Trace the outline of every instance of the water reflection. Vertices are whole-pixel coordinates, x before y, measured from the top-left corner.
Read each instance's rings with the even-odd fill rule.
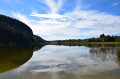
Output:
[[[24,47],[21,46],[19,47],[0,47],[0,73],[2,73],[10,70],[18,67],[26,62],[31,58],[33,54],[33,50],[37,50],[39,47],[39,49],[43,46],[37,46],[33,47],[32,45],[32,47],[28,46],[22,46]]]
[[[33,53],[33,49],[29,47],[25,48],[27,47],[21,48],[23,47],[0,47],[0,73],[2,73],[8,71],[21,65],[28,61],[31,57]]]
[[[118,47],[114,47],[110,48],[112,47],[108,48],[107,47],[105,48],[92,48],[90,49],[90,53],[93,59],[98,60],[100,60],[104,62],[105,61],[110,61],[110,60],[115,62],[118,63],[120,62],[120,48]]]
[[[119,58],[120,60],[120,48],[118,47],[97,48],[90,48],[82,46],[80,47],[76,47],[58,46],[54,46],[48,45],[50,46],[46,46],[40,50],[35,51],[31,59],[23,65],[15,69],[8,72],[6,72],[2,74],[0,74],[0,79],[105,79],[119,79],[120,77],[119,75],[120,71]]]

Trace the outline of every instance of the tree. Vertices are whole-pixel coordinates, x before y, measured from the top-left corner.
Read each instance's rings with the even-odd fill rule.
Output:
[[[105,36],[106,35],[102,34],[101,33],[100,38],[104,38]]]

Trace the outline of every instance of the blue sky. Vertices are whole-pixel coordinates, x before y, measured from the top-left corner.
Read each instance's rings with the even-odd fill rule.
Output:
[[[33,30],[34,34],[38,35],[47,40],[70,39],[82,39],[92,37],[97,37],[101,34],[103,33],[107,35],[120,35],[120,0],[0,0],[0,13],[6,15],[13,17],[27,24]]]

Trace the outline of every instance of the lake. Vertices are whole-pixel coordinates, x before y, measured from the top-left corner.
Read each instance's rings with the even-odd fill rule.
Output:
[[[38,48],[26,47],[1,47],[0,50],[0,79],[120,79],[120,47],[100,47],[72,46],[63,46],[51,45],[47,45],[42,47],[42,46]]]

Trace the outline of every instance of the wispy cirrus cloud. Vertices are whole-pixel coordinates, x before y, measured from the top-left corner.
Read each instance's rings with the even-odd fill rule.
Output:
[[[62,7],[63,1],[64,0],[57,0],[57,2],[54,0],[37,0],[40,2],[46,5],[47,7],[48,5],[49,11],[47,11],[47,14],[40,14],[36,12],[31,12],[33,13],[29,16],[32,16],[42,18],[60,18],[65,17],[63,14],[63,16],[59,14],[58,13],[61,7]]]
[[[13,16],[14,16],[19,19],[25,23],[29,25],[31,21],[24,15],[23,15],[18,12],[12,12]]]
[[[13,15],[20,20],[24,22],[31,27],[34,33],[34,34],[38,35],[47,40],[54,40],[65,39],[84,38],[88,37],[95,36],[99,35],[103,33],[108,34],[119,34],[120,32],[119,33],[120,26],[119,28],[120,22],[120,16],[117,16],[109,14],[102,12],[87,10],[82,10],[81,7],[83,7],[77,4],[80,3],[80,0],[78,0],[78,3],[76,3],[76,6],[73,11],[66,12],[62,14],[59,14],[60,8],[63,6],[61,5],[65,5],[63,1],[64,0],[58,0],[57,2],[54,0],[38,0],[48,6],[50,10],[47,14],[40,14],[36,11],[37,12],[33,12],[28,16],[32,17],[36,17],[40,19],[40,20],[30,19],[26,18],[28,17],[24,15],[23,14],[14,12]],[[41,18],[45,18],[43,19],[41,20]]]
[[[42,18],[60,18],[67,17],[65,15],[53,14],[44,14],[34,13],[34,12],[29,16],[32,16]]]
[[[113,7],[120,5],[120,2],[113,2],[112,4],[112,8]]]
[[[60,0],[57,0],[57,2],[54,0],[38,0],[42,3],[45,4],[49,7],[50,11],[49,13],[51,14],[55,14],[58,13],[59,9],[61,8],[63,3],[62,2],[64,1]]]

